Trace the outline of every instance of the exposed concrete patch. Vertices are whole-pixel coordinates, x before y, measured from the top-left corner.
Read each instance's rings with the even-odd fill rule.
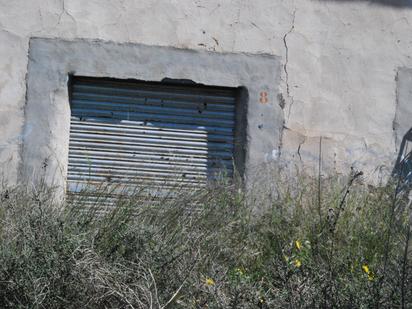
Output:
[[[278,56],[264,55],[216,53],[162,47],[156,47],[137,44],[122,44],[92,40],[84,40],[68,41],[51,39],[33,38],[30,44],[27,89],[27,99],[21,173],[23,181],[31,181],[44,176],[48,183],[60,185],[64,182],[67,166],[70,115],[67,83],[69,74],[97,77],[128,78],[150,81],[160,81],[166,78],[192,80],[199,84],[233,87],[243,87],[247,89],[249,100],[244,103],[247,107],[246,130],[246,157],[245,163],[246,177],[253,167],[277,159],[284,114],[278,102],[278,90],[281,66]]]
[[[300,170],[310,175],[317,175],[318,171],[319,161],[321,159],[322,175],[347,174],[353,169],[365,172],[365,178],[368,182],[377,184],[390,175],[391,167],[380,164],[380,162],[387,162],[391,160],[391,156],[384,152],[379,144],[375,143],[370,143],[366,138],[362,137],[343,134],[330,134],[325,136],[313,134],[303,131],[302,132],[289,129],[283,130],[282,157],[282,162],[286,162],[288,166],[296,167]],[[369,162],[369,158],[373,158],[374,162]]]

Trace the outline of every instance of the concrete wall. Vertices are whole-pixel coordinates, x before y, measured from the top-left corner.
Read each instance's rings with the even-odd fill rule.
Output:
[[[17,181],[21,162],[24,133],[26,86],[29,44],[30,37],[64,38],[69,40],[81,38],[96,39],[122,43],[127,42],[220,52],[249,53],[266,53],[281,57],[282,73],[278,92],[285,119],[280,160],[301,159],[310,170],[317,161],[320,137],[322,137],[322,155],[325,167],[332,167],[345,174],[352,165],[365,171],[372,179],[376,176],[375,169],[382,165],[390,167],[396,156],[394,122],[397,105],[397,74],[400,68],[412,68],[412,2],[405,0],[377,0],[373,1],[351,0],[120,0],[12,0],[0,0],[0,164],[4,177],[10,182]]]

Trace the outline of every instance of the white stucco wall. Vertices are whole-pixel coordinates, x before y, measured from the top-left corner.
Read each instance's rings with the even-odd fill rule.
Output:
[[[412,5],[404,1],[398,6],[366,1],[334,0],[100,0],[0,0],[0,164],[4,178],[11,182],[17,181],[23,133],[29,39],[35,37],[62,38],[66,39],[85,38],[122,42],[129,42],[194,49],[202,49],[226,52],[268,53],[282,57],[284,68],[279,92],[285,100],[285,126],[281,159],[286,160],[292,157],[303,160],[309,168],[317,161],[320,135],[322,140],[324,166],[336,166],[337,171],[344,172],[352,165],[375,177],[373,171],[381,165],[391,166],[396,154],[393,124],[396,108],[396,75],[400,67],[412,67]]]

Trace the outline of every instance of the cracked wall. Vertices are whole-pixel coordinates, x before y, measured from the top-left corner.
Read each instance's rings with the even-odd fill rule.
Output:
[[[274,159],[285,161],[298,160],[310,171],[316,168],[319,155],[319,141],[322,136],[322,159],[325,165],[346,174],[351,165],[363,170],[373,179],[379,166],[391,166],[396,156],[395,138],[392,128],[396,107],[396,77],[399,67],[412,68],[412,41],[410,37],[412,14],[411,6],[372,5],[370,1],[251,0],[117,0],[54,0],[10,1],[0,0],[0,161],[3,177],[11,181],[17,181],[23,133],[29,41],[31,37],[61,38],[70,40],[79,38],[94,39],[123,43],[127,42],[220,52],[251,53],[267,53],[282,57],[283,70],[279,90],[280,102],[285,114],[285,120],[281,151],[274,150]]]

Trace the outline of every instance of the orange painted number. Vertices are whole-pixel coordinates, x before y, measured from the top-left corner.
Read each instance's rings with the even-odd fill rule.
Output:
[[[261,92],[260,93],[260,100],[259,98],[260,103],[264,104],[268,103],[268,93],[264,91],[263,91]]]

